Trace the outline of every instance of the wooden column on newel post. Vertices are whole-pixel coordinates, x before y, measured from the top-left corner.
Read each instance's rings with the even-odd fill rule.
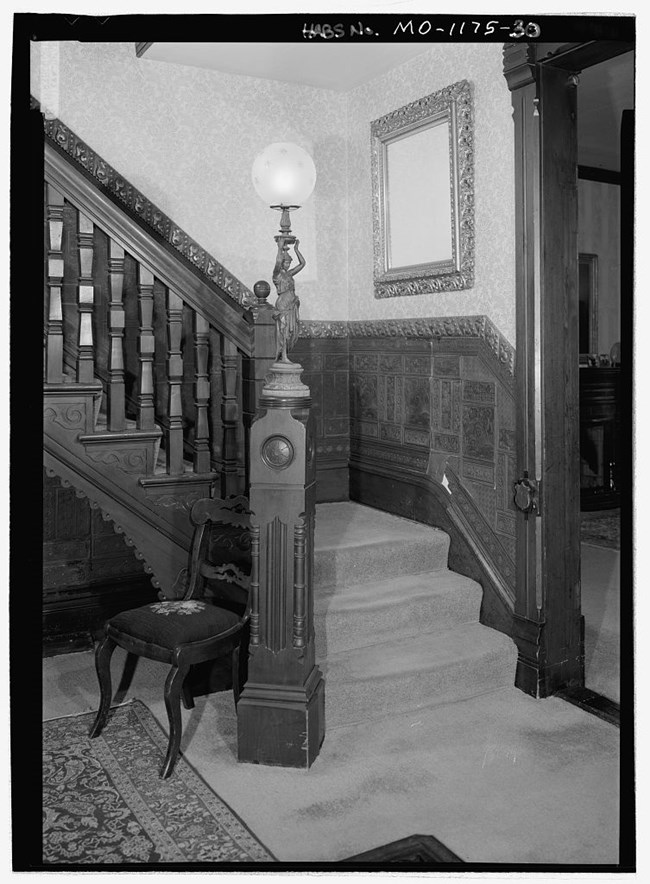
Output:
[[[313,571],[315,500],[315,448],[310,391],[301,381],[302,366],[288,361],[277,361],[272,365],[262,391],[258,412],[250,433],[250,494],[252,550],[250,644],[247,681],[238,704],[238,761],[292,767],[308,768],[317,756],[325,734],[324,699],[324,680],[315,660],[313,601]]]

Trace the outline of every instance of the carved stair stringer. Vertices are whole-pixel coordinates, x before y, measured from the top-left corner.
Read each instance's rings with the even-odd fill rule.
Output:
[[[175,597],[174,586],[180,572],[187,567],[189,540],[185,533],[174,531],[166,519],[158,517],[155,512],[144,513],[142,503],[122,493],[111,484],[110,477],[96,473],[88,474],[79,469],[79,464],[72,465],[70,461],[74,459],[64,447],[47,438],[44,445],[44,465],[50,475],[55,475],[88,499],[93,507],[100,509],[104,518],[113,522],[116,533],[124,535],[127,543],[135,548],[136,556],[145,563],[145,570],[152,575],[152,583],[159,591],[160,599]]]
[[[93,409],[92,399],[84,392],[86,402],[74,402],[74,386],[70,385],[65,395],[54,393],[46,387],[44,398],[44,464],[100,508],[103,514],[114,522],[148,565],[162,597],[174,598],[174,585],[179,572],[186,567],[193,530],[189,516],[192,503],[199,498],[211,496],[215,474],[188,474],[179,478],[153,475],[153,453],[157,444],[157,434],[136,432],[113,434],[88,432],[90,418],[86,414]]]
[[[160,582],[153,572],[153,568],[145,558],[144,554],[136,548],[133,539],[126,534],[123,526],[116,523],[112,513],[103,508],[97,500],[90,499],[84,489],[77,486],[82,484],[77,476],[71,480],[65,477],[71,473],[66,467],[45,451],[44,456],[44,463],[46,474],[50,477],[56,477],[65,488],[73,488],[77,497],[87,499],[91,508],[100,510],[104,521],[112,521],[114,532],[122,535],[126,544],[134,549],[134,554],[138,560],[142,561],[145,572],[151,576],[152,585],[160,589]]]

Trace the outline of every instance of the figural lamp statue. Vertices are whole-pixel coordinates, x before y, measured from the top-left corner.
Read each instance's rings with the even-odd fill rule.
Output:
[[[267,372],[250,432],[251,587],[248,677],[237,706],[239,762],[308,768],[317,757],[325,734],[325,681],[316,662],[313,589],[316,476],[315,433],[309,388],[301,380],[302,366],[290,360],[289,353],[299,335],[299,303],[293,278],[306,265],[297,239],[291,232],[290,212],[300,207],[312,192],[317,177],[312,159],[301,147],[288,143],[272,143],[255,160],[252,172],[253,185],[266,204],[281,213],[273,280],[278,295],[273,313],[276,336],[275,360]],[[292,269],[291,247],[298,262]]]
[[[277,364],[292,365],[288,353],[297,340],[299,333],[299,300],[295,293],[294,277],[307,264],[299,249],[299,241],[291,232],[290,212],[299,209],[312,193],[316,179],[316,170],[311,156],[299,146],[288,142],[278,142],[267,146],[255,159],[252,169],[252,180],[258,194],[267,205],[281,213],[279,234],[274,237],[277,247],[276,259],[272,279],[277,291],[277,298],[274,315],[277,332]],[[289,252],[292,245],[298,264],[291,268],[293,259]]]

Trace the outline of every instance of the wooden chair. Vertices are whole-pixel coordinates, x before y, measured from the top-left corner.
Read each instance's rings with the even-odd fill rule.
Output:
[[[237,705],[242,685],[240,673],[240,648],[246,636],[250,612],[250,577],[242,568],[250,558],[249,509],[246,497],[226,499],[201,499],[194,504],[190,515],[195,528],[188,569],[180,573],[176,586],[185,589],[181,599],[156,602],[119,613],[106,622],[103,637],[96,649],[95,664],[101,693],[100,706],[89,737],[99,736],[107,720],[112,696],[110,662],[115,647],[119,645],[129,653],[172,664],[163,689],[170,730],[168,749],[160,775],[164,779],[171,775],[179,753],[182,729],[180,699],[188,710],[195,705],[186,678],[192,665],[231,655],[233,695]],[[239,562],[223,562],[224,550]]]

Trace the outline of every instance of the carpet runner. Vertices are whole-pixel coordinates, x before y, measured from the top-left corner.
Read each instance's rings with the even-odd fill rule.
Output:
[[[158,774],[167,747],[167,736],[144,704],[136,700],[114,708],[101,736],[91,740],[88,736],[95,712],[43,722],[43,864],[88,866],[121,864],[236,863],[274,863],[275,859],[224,801],[209,788],[184,759],[180,757],[171,780],[161,780]]]
[[[327,728],[374,719],[474,697],[514,685],[517,651],[511,638],[479,623],[482,589],[476,582],[447,569],[450,538],[443,531],[352,503],[330,503],[317,507],[314,578],[316,650],[326,681],[326,716]]]

